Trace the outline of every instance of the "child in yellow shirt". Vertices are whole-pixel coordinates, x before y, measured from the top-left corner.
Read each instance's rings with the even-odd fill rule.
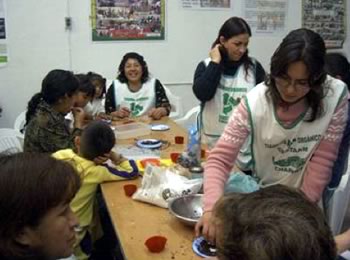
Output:
[[[71,203],[72,210],[78,218],[80,223],[80,229],[78,233],[78,240],[74,252],[78,259],[87,259],[92,250],[92,241],[91,236],[95,237],[91,232],[91,227],[95,224],[94,221],[96,209],[94,209],[95,205],[96,191],[99,184],[105,182],[122,180],[134,178],[138,176],[138,169],[134,160],[129,160],[111,150],[115,144],[116,139],[114,133],[108,125],[101,121],[93,121],[83,131],[82,135],[75,138],[75,150],[70,149],[60,150],[52,155],[57,159],[64,160],[70,162],[76,170],[80,176],[82,184],[80,189]],[[106,156],[110,158],[111,163],[97,165],[93,160],[101,156]]]

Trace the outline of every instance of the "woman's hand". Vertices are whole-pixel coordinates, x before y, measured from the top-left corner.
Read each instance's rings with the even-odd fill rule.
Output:
[[[111,112],[111,116],[113,117],[124,118],[129,117],[131,113],[130,109],[126,107],[122,107],[118,110],[113,112]]]
[[[167,109],[163,107],[159,107],[157,108],[153,108],[148,112],[148,116],[154,119],[154,120],[158,120],[164,116],[168,115],[167,114]]]
[[[206,211],[202,216],[197,223],[195,227],[195,232],[196,236],[200,236],[201,235],[209,242],[213,244],[215,244],[215,240],[216,230],[214,222],[214,216],[213,216],[211,211]]]
[[[221,44],[216,44],[211,50],[209,54],[210,57],[212,62],[219,64],[220,64],[220,63],[222,59],[221,54],[219,48],[223,48]]]

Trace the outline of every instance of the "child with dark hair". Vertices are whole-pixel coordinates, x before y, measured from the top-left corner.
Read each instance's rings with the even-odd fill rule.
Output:
[[[29,102],[26,115],[26,119],[24,145],[24,152],[34,152],[51,153],[61,149],[73,148],[74,144],[74,137],[80,134],[81,129],[84,122],[84,114],[82,110],[73,110],[74,123],[71,130],[67,126],[65,122],[65,115],[72,111],[76,93],[79,87],[79,82],[72,72],[63,70],[51,70],[45,77],[42,82],[41,91],[33,96]]]
[[[75,102],[74,106],[84,108],[94,97],[96,92],[95,87],[90,80],[90,78],[85,74],[75,74],[78,79],[80,84],[78,88]]]
[[[300,191],[283,185],[273,185],[248,194],[230,194],[223,197],[217,202],[214,208],[214,221],[216,225],[217,238],[216,241],[218,260],[228,260],[232,259],[247,260],[270,260],[285,259],[302,260],[306,259],[321,260],[335,260],[337,252],[335,242],[331,231],[326,221],[322,211],[316,204],[309,201]]]
[[[75,150],[69,149],[61,150],[53,154],[54,158],[67,161],[72,164],[79,174],[82,181],[82,186],[73,200],[71,204],[72,209],[79,219],[81,229],[78,233],[78,243],[75,248],[75,255],[83,258],[91,253],[92,245],[91,237],[95,237],[91,228],[94,224],[96,218],[94,206],[96,191],[99,184],[108,181],[116,181],[134,178],[138,176],[138,169],[135,161],[126,159],[112,151],[116,141],[114,133],[108,125],[100,120],[89,123],[83,131],[82,135],[75,138]],[[96,165],[93,160],[102,156],[109,157],[112,163],[108,164]]]
[[[95,87],[90,81],[87,75],[83,74],[77,74],[75,75],[79,82],[79,84],[75,98],[72,110],[72,112],[66,115],[65,118],[70,128],[73,128],[74,124],[74,112],[78,111],[82,113],[83,111],[84,113],[84,119],[86,120],[90,120],[92,119],[92,115],[85,112],[84,109],[93,98],[95,94]]]
[[[87,114],[91,114],[94,118],[95,117],[107,118],[105,114],[105,110],[103,102],[104,97],[106,93],[106,79],[101,75],[93,72],[89,72],[88,71],[87,76],[91,84],[93,84],[95,88],[95,94],[92,100],[87,105],[84,110]]]

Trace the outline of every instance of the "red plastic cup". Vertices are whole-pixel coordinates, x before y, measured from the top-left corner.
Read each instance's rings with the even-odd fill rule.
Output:
[[[153,236],[149,238],[145,241],[145,244],[149,251],[153,253],[158,253],[164,250],[165,245],[168,239],[162,236]]]
[[[184,137],[182,136],[175,136],[175,144],[183,144],[184,142]]]
[[[137,186],[133,184],[127,184],[123,186],[124,190],[126,196],[130,197],[136,192],[137,188]]]
[[[181,153],[172,153],[171,152],[170,157],[173,163],[177,163],[177,160],[180,154]]]

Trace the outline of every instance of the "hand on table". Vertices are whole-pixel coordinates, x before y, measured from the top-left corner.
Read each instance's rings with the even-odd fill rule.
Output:
[[[216,229],[215,227],[214,220],[214,216],[211,211],[205,211],[202,216],[197,223],[195,227],[195,233],[197,237],[202,235],[204,238],[212,244],[215,244]]]
[[[119,110],[112,112],[111,111],[111,116],[113,117],[124,118],[129,117],[131,114],[131,112],[129,108],[125,107],[121,107]]]
[[[162,117],[167,115],[167,111],[166,108],[162,107],[157,107],[159,108],[153,108],[148,112],[148,116],[154,119],[154,120],[158,120],[162,118]]]

